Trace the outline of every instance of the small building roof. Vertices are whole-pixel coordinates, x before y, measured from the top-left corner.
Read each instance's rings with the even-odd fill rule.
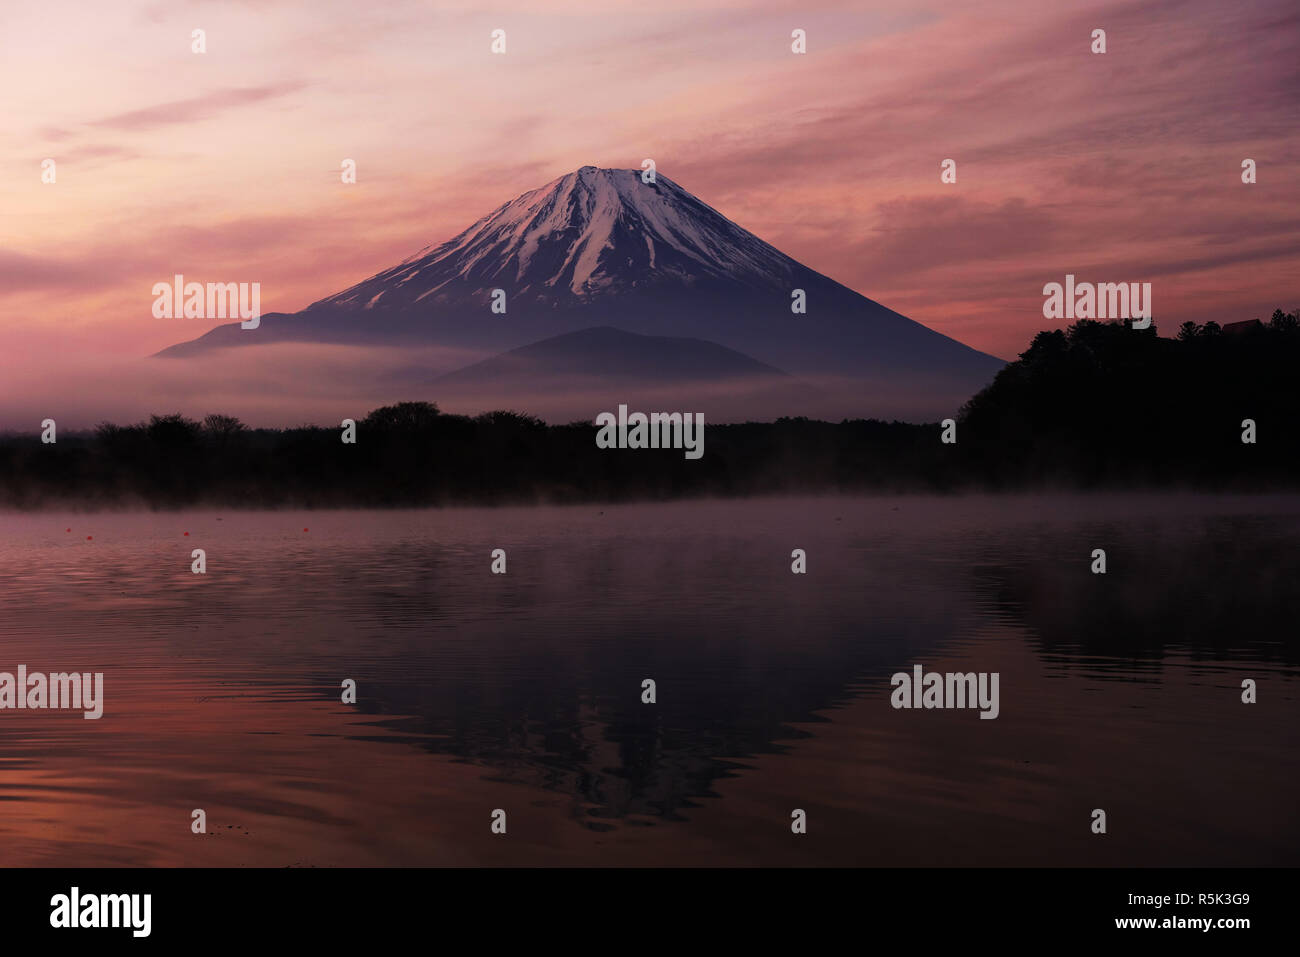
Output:
[[[1257,319],[1252,319],[1229,323],[1222,326],[1223,333],[1241,333],[1257,327],[1262,327],[1262,323]]]

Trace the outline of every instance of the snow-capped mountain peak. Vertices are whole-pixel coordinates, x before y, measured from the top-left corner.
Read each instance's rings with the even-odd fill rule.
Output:
[[[797,263],[734,223],[658,172],[653,182],[644,182],[640,170],[617,170],[585,166],[506,203],[446,243],[427,247],[396,266],[317,304],[379,309],[446,302],[502,287],[509,296],[540,300],[589,299],[639,286],[667,283],[690,285],[709,279],[758,288],[786,289]]]

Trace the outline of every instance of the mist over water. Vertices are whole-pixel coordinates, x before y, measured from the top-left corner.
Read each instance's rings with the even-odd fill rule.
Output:
[[[1300,859],[1300,720],[1297,641],[1300,497],[907,497],[766,499],[650,505],[344,512],[199,512],[0,515],[0,670],[104,672],[104,718],[85,722],[79,712],[0,712],[0,836],[11,864],[317,865],[518,863],[1295,865]],[[981,721],[974,711],[891,709],[889,675],[917,664],[928,670],[1001,673],[1000,717]],[[509,839],[494,839],[487,826],[493,808],[508,810]],[[1089,834],[1089,813],[1106,808],[1110,835]],[[808,811],[808,835],[790,839],[792,809]],[[507,550],[508,574],[489,574],[491,549]],[[1241,704],[1241,679],[1258,681],[1259,704]],[[1090,574],[1091,550],[1107,550],[1108,575]],[[358,704],[339,703],[342,679],[357,680]],[[207,550],[207,575],[190,573],[191,549]],[[209,834],[190,833],[190,810],[203,807]],[[790,574],[793,548],[807,551],[808,574]],[[657,704],[641,704],[642,679],[657,681]]]

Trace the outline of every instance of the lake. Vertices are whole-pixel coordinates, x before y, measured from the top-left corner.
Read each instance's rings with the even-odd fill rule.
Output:
[[[1042,496],[746,499],[640,505],[384,511],[25,513],[0,515],[0,672],[103,672],[103,717],[87,721],[79,710],[0,709],[0,839],[6,865],[1086,865],[1300,865],[1300,639],[1300,496]],[[995,721],[968,709],[894,709],[890,675],[924,671],[998,673],[1001,703]],[[191,573],[192,549],[206,551],[206,574]],[[492,574],[492,550],[506,550],[506,574]],[[792,549],[805,550],[807,573],[792,574]],[[340,701],[344,679],[356,681],[356,704]],[[1106,834],[1092,833],[1093,809],[1106,811]],[[1256,682],[1258,703],[1242,703],[1244,679]],[[207,833],[191,832],[192,811],[203,808]],[[793,810],[806,813],[806,834],[791,833]],[[1106,574],[1091,572],[1096,548],[1106,550]],[[506,812],[506,834],[490,830],[495,810]],[[643,680],[655,681],[655,703],[642,703]]]

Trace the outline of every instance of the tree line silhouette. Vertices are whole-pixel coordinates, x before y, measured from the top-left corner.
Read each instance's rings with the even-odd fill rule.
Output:
[[[213,414],[200,421],[177,414],[156,415],[135,425],[102,424],[92,432],[62,435],[50,445],[29,434],[0,436],[0,506],[24,508],[46,505],[179,507],[205,505],[264,507],[390,506],[641,500],[784,493],[997,490],[1044,488],[1290,489],[1300,484],[1300,393],[1294,377],[1300,362],[1300,313],[1276,311],[1269,320],[1221,325],[1184,323],[1174,340],[1118,322],[1077,321],[1066,329],[1039,332],[1025,351],[956,414],[955,445],[940,442],[941,424],[787,418],[765,423],[707,424],[704,458],[686,461],[680,450],[598,449],[591,422],[550,425],[522,412],[496,411],[473,417],[442,413],[433,402],[411,401],[376,409],[356,424],[356,444],[343,444],[341,427],[252,429],[230,416]],[[1254,423],[1255,443],[1242,442],[1246,419]]]

